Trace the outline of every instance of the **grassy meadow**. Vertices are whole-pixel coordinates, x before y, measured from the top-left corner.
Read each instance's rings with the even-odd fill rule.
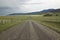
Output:
[[[37,21],[37,22],[46,26],[60,33],[60,16],[47,16],[39,15],[35,16],[37,15],[33,16],[34,15],[30,16],[0,16],[0,32],[9,28],[17,24],[19,24],[25,21],[26,20],[32,20]]]
[[[32,19],[38,22],[39,23],[44,25],[60,33],[60,16],[46,16],[40,15],[42,16],[32,16]]]
[[[0,16],[0,32],[9,28],[13,26],[14,25],[19,24],[26,20],[27,20],[28,17],[26,16]]]

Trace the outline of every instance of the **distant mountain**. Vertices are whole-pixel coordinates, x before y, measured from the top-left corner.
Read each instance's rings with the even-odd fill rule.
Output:
[[[18,13],[8,14],[11,15],[39,15],[43,13],[44,12],[37,11],[39,12],[35,12],[25,13]]]
[[[60,14],[60,9],[48,9],[40,11],[27,13],[14,13],[18,11],[15,11],[19,9],[13,9],[10,7],[0,7],[0,16],[3,15],[38,15],[48,13],[55,13],[59,12]]]
[[[39,12],[35,12],[25,13],[18,13],[8,14],[11,15],[39,15],[40,14],[40,10]]]
[[[60,12],[60,9],[57,9],[52,12]]]
[[[8,14],[11,15],[38,15],[47,13],[51,12],[52,13],[56,12],[60,12],[60,9],[46,9],[48,10],[44,10],[36,12],[24,13],[18,13]]]
[[[49,9],[41,11],[42,12],[51,12],[56,10],[54,9]]]
[[[44,10],[40,12],[47,12],[45,13],[50,12],[60,12],[60,9],[46,9],[48,10]]]

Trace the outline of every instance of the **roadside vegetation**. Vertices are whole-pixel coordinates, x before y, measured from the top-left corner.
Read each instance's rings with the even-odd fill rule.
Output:
[[[22,15],[18,16],[0,16],[0,32],[5,30],[9,28],[15,26],[13,25],[19,24],[25,21],[26,20],[31,20],[31,19],[36,21],[41,24],[46,26],[60,33],[60,14],[53,14],[53,15],[49,13],[50,14],[45,14],[34,16],[20,16]]]
[[[35,16],[31,16],[33,17],[31,18],[39,23],[44,25],[60,33],[60,16],[57,15],[57,14],[53,16],[54,15],[49,14],[51,15],[47,14],[48,15],[44,14],[46,15]]]
[[[27,20],[28,17],[26,16],[0,16],[0,32],[5,30],[17,24],[19,24],[26,20]]]

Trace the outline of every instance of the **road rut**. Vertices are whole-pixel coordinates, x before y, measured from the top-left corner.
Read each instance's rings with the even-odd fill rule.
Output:
[[[13,27],[7,30],[2,32],[1,34],[0,32],[0,40],[60,40],[60,34],[59,34],[56,32],[42,25],[37,23],[37,22],[30,20],[25,21],[23,24],[20,25],[20,24]]]

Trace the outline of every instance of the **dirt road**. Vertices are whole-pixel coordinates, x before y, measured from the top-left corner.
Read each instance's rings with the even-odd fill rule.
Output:
[[[13,27],[1,33],[0,34],[0,40],[60,40],[60,34],[59,34],[52,30],[42,25],[37,23],[37,22],[30,20],[25,21],[23,24],[20,25],[20,24]]]

